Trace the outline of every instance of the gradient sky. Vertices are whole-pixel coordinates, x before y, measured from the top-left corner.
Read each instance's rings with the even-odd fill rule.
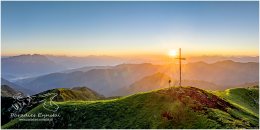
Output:
[[[183,48],[184,53],[188,55],[245,55],[254,56],[258,55],[259,26],[258,15],[258,1],[253,2],[2,2],[2,55],[11,55],[32,53],[82,56],[89,55],[122,55],[167,54],[169,49]]]

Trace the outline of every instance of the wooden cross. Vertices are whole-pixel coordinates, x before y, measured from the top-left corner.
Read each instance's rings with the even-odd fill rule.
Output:
[[[181,55],[181,48],[179,48],[179,57],[175,59],[179,59],[179,76],[180,74],[179,80],[180,80],[179,85],[181,88],[181,66],[182,62],[180,61],[185,60],[186,60],[186,58],[182,58]]]

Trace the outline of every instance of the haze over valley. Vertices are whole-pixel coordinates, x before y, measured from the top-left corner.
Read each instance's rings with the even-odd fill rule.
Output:
[[[134,62],[120,59],[115,57],[101,56],[92,56],[80,59],[67,57],[53,57],[41,55],[22,55],[20,56],[9,57],[3,59],[2,70],[2,78],[10,81],[24,88],[36,93],[56,88],[71,88],[79,86],[86,86],[106,96],[117,96],[135,92],[147,91],[162,88],[169,87],[168,81],[172,79],[171,85],[176,86],[179,82],[178,75],[179,77],[179,65],[175,59],[166,60],[164,64],[142,63],[142,61]],[[188,86],[198,86],[201,88],[209,90],[222,90],[236,86],[241,86],[242,84],[251,83],[258,84],[259,74],[259,62],[237,62],[230,60],[224,60],[226,59],[211,63],[207,63],[206,61],[192,62],[191,63],[187,62],[183,65],[183,85]],[[143,82],[140,88],[132,87],[139,82]],[[123,90],[126,91],[128,88],[130,92],[119,92]],[[145,86],[145,84],[150,84],[152,85]],[[142,86],[147,88],[143,90]],[[76,68],[76,63],[79,68]],[[162,76],[155,76],[158,74]],[[69,68],[73,68],[75,69],[67,69]],[[24,76],[30,76],[27,78]],[[133,91],[130,89],[136,89]]]
[[[1,129],[8,129],[259,129],[259,1],[117,1],[1,1]]]

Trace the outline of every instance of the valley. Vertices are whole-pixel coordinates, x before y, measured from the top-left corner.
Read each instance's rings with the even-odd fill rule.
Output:
[[[2,0],[1,5],[1,124],[1,129],[259,129],[259,1],[137,1],[20,1],[10,1]]]
[[[196,62],[183,64],[183,76],[182,85],[185,87],[179,87],[178,70],[179,64],[126,63],[115,65],[87,66],[71,69],[62,68],[51,70],[46,74],[39,72],[29,78],[8,81],[5,75],[11,73],[18,76],[23,73],[13,70],[9,72],[5,71],[1,79],[1,106],[2,128],[7,129],[13,128],[17,129],[30,128],[53,129],[59,128],[66,129],[92,128],[135,129],[158,129],[162,128],[179,129],[191,129],[202,128],[213,129],[224,128],[228,129],[245,128],[259,128],[259,88],[258,84],[259,62],[248,62],[244,63],[227,60],[212,63]],[[24,64],[34,64],[35,56],[42,58],[45,56],[29,55],[29,60],[25,61]],[[22,56],[22,60],[26,57]],[[46,63],[38,63],[43,65]]]

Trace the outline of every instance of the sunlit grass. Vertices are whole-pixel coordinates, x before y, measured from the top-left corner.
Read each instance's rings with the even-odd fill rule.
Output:
[[[14,120],[3,126],[5,128],[15,128],[18,126],[21,128],[93,128],[163,128],[235,128],[247,128],[258,127],[258,116],[253,116],[257,114],[248,111],[252,109],[246,105],[249,104],[238,104],[239,99],[235,101],[233,98],[237,98],[233,90],[226,92],[217,92],[217,95],[221,95],[223,97],[228,94],[229,99],[225,99],[233,104],[236,108],[227,108],[227,112],[219,109],[205,107],[203,111],[196,111],[190,108],[201,105],[198,103],[193,103],[194,100],[188,96],[185,100],[185,104],[179,100],[177,95],[173,94],[184,92],[184,89],[191,91],[198,91],[197,89],[193,89],[190,87],[172,87],[158,90],[154,90],[149,92],[140,93],[114,99],[90,101],[74,101],[56,102],[60,107],[57,112],[63,117],[55,119],[57,121],[53,127],[47,123],[24,123]],[[28,112],[30,113],[47,112],[41,105]],[[212,93],[208,92],[203,93],[199,91],[197,94],[206,94],[208,99],[212,99]],[[167,119],[161,115],[166,112],[169,113],[172,119]],[[243,91],[247,91],[247,89],[244,90],[238,89],[238,92]]]

